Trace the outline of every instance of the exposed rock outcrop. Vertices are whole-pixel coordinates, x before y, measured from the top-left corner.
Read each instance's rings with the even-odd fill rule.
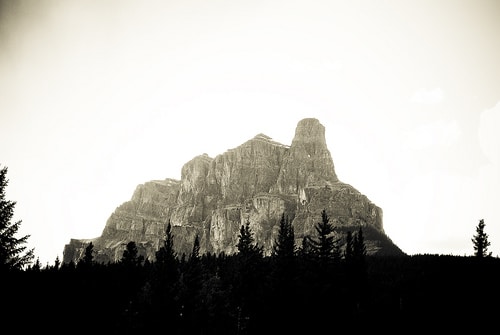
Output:
[[[384,253],[391,254],[402,252],[386,235],[383,229],[382,210],[356,189],[338,180],[332,158],[326,144],[324,127],[316,118],[305,118],[298,123],[292,143],[289,147],[274,141],[264,134],[259,134],[241,145],[213,158],[205,154],[193,158],[182,167],[180,180],[169,179],[150,181],[138,186],[130,200],[117,207],[107,221],[101,236],[91,240],[72,239],[64,248],[63,262],[78,261],[83,255],[87,242],[93,241],[97,261],[107,262],[119,260],[127,243],[132,240],[138,245],[139,253],[152,260],[158,247],[163,241],[167,223],[171,222],[175,248],[179,254],[190,254],[196,234],[200,239],[200,252],[222,253],[230,254],[235,252],[241,225],[248,220],[256,241],[269,254],[278,231],[279,221],[283,212],[291,219],[298,246],[304,235],[314,235],[314,225],[321,220],[321,212],[324,208],[340,233],[347,230],[356,231],[361,224],[365,233],[365,243],[370,254]]]

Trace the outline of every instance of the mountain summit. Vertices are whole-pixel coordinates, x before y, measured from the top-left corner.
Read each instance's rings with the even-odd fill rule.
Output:
[[[231,254],[237,251],[238,236],[241,225],[249,221],[256,243],[263,248],[265,254],[270,254],[277,235],[282,214],[286,215],[292,222],[298,247],[305,235],[314,236],[316,223],[321,221],[321,212],[325,210],[340,234],[363,229],[368,254],[404,254],[388,237],[383,230],[382,210],[351,185],[341,182],[336,175],[332,158],[326,144],[324,127],[316,118],[305,118],[298,122],[292,142],[290,146],[273,141],[270,136],[259,134],[239,146],[212,158],[205,154],[197,156],[183,165],[181,172],[181,180],[169,179],[151,181],[138,185],[131,199],[117,207],[108,219],[101,235],[93,239],[73,239],[64,247],[63,263],[76,262],[82,257],[88,243],[93,242],[96,262],[120,261],[127,242],[134,241],[138,247],[139,253],[150,260],[154,260],[156,251],[163,242],[167,224],[171,222],[174,238],[174,247],[179,255],[191,253],[195,237],[199,236],[200,252],[221,253]]]

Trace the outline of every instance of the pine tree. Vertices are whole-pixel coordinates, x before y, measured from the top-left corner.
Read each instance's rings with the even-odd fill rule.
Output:
[[[236,256],[237,265],[235,275],[235,295],[238,301],[239,315],[238,320],[246,320],[259,303],[261,284],[261,278],[263,254],[262,248],[256,244],[250,227],[250,222],[248,218],[246,223],[241,226],[237,246],[238,252]]]
[[[21,270],[32,262],[34,258],[34,249],[27,249],[26,244],[30,236],[29,234],[18,238],[16,237],[22,221],[20,220],[13,223],[11,221],[13,217],[16,202],[7,200],[5,190],[9,181],[7,178],[8,167],[3,167],[0,171],[0,272],[16,270]]]
[[[353,244],[353,255],[355,259],[359,262],[363,262],[367,254],[366,247],[364,240],[364,237],[362,228],[360,225],[358,232],[354,237]]]
[[[295,256],[296,251],[294,230],[292,225],[288,218],[283,212],[280,222],[280,225],[278,233],[278,237],[276,239],[272,249],[272,253],[275,258],[279,260],[289,260]]]
[[[296,256],[297,252],[295,244],[295,238],[294,229],[289,219],[283,213],[280,221],[280,225],[277,238],[276,238],[272,248],[272,258],[274,262],[274,268],[273,275],[277,285],[283,285],[283,282],[290,282],[294,275],[296,263]]]
[[[174,236],[172,232],[172,226],[169,220],[165,232],[165,239],[162,246],[155,252],[155,261],[153,267],[153,276],[151,280],[151,288],[150,297],[153,310],[152,321],[157,323],[161,318],[162,322],[170,323],[170,327],[174,333],[178,326],[180,311],[181,307],[178,300],[179,289],[180,267],[178,258],[174,248]]]
[[[490,245],[488,238],[488,234],[484,232],[485,226],[484,219],[481,219],[476,227],[476,233],[471,240],[472,240],[473,244],[474,251],[474,255],[479,258],[486,257],[490,257],[492,253],[490,251],[488,254],[488,248]]]
[[[192,252],[190,256],[190,261],[192,261],[196,262],[199,260],[200,256],[200,245],[199,238],[198,234],[197,234],[194,239]]]
[[[200,291],[203,285],[202,270],[202,265],[200,257],[200,244],[198,234],[196,234],[194,239],[192,251],[184,268],[181,275],[180,296],[180,328],[183,330],[182,333],[197,333],[201,332],[201,325],[197,322],[201,317],[201,313],[204,307],[204,297],[200,297]]]
[[[37,257],[35,262],[32,265],[28,266],[28,270],[29,269],[36,272],[40,272],[42,268],[39,258]]]
[[[352,233],[349,229],[346,234],[346,241],[344,253],[344,260],[345,258],[346,262],[350,262],[352,260],[354,251],[353,252],[354,245],[353,247],[354,242]]]
[[[156,258],[156,262],[159,264],[168,265],[174,265],[177,261],[177,255],[174,249],[174,235],[173,237],[171,222],[169,221],[167,225],[165,239],[163,244],[155,254]]]
[[[240,227],[240,234],[239,232],[237,247],[239,255],[244,257],[251,256],[255,254],[262,256],[262,248],[255,244],[253,235],[251,231],[249,218],[246,223]]]
[[[306,235],[304,235],[301,240],[301,244],[298,250],[298,254],[302,260],[303,259],[309,258],[311,257],[313,253],[313,249],[311,240],[310,236]]]
[[[61,266],[61,262],[58,255],[57,257],[56,255],[56,258],[54,262],[54,266],[53,269],[55,270],[59,270],[60,266]]]
[[[165,239],[163,244],[155,254],[156,258],[155,264],[157,271],[158,276],[158,280],[165,285],[170,286],[174,285],[179,277],[179,262],[176,251],[174,249],[174,236],[172,232],[172,226],[170,220],[167,225]]]
[[[79,262],[78,265],[83,266],[88,268],[89,267],[93,265],[94,261],[94,254],[93,256],[94,251],[94,249],[93,251],[94,246],[92,242],[91,242],[86,246],[84,256]]]
[[[340,239],[336,239],[334,235],[335,230],[333,225],[329,222],[329,218],[325,210],[323,210],[321,216],[322,214],[322,220],[315,225],[315,229],[317,234],[317,239],[311,239],[311,246],[319,262],[323,264],[340,258],[339,243]]]
[[[269,324],[269,332],[293,332],[293,324],[288,322],[293,315],[296,296],[291,293],[295,291],[295,287],[297,276],[297,268],[298,264],[296,256],[296,252],[294,229],[289,219],[283,213],[281,217],[278,234],[273,246],[272,251],[273,268],[271,275],[272,298],[268,306],[272,312],[272,320]]]
[[[141,260],[138,255],[138,249],[136,244],[135,241],[131,241],[127,243],[126,248],[123,252],[121,260],[122,263],[127,266],[134,266],[141,265]]]
[[[346,252],[346,272],[348,280],[347,284],[351,292],[351,302],[356,311],[359,311],[365,301],[367,284],[367,275],[366,254],[367,254],[362,227],[360,226],[357,233],[352,237],[352,247],[351,256],[348,258]],[[348,246],[349,242],[347,242]]]

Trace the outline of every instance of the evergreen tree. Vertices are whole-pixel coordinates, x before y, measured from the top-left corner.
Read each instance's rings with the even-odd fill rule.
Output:
[[[258,253],[262,254],[262,249],[254,243],[254,238],[250,226],[250,222],[248,218],[245,225],[241,225],[237,244],[238,254],[241,256],[250,256],[254,254],[254,253]]]
[[[354,248],[353,244],[354,242],[352,233],[349,229],[346,234],[346,241],[344,253],[344,260],[345,258],[346,262],[350,262],[353,257],[354,252],[353,249]]]
[[[237,301],[238,316],[238,320],[243,322],[238,329],[242,329],[246,327],[246,320],[253,319],[252,315],[256,312],[257,307],[260,303],[262,285],[262,280],[261,276],[263,268],[263,252],[262,248],[256,244],[250,227],[250,222],[248,218],[246,223],[241,226],[237,246],[238,252],[236,256],[237,266],[235,276],[235,286],[234,290]]]
[[[278,235],[272,248],[272,253],[274,257],[280,261],[292,259],[295,255],[296,251],[294,230],[292,225],[287,216],[286,218],[284,213],[283,213],[280,221],[280,225]]]
[[[200,292],[203,284],[202,271],[202,265],[200,257],[200,247],[199,236],[195,235],[192,251],[184,268],[181,274],[180,297],[181,295],[180,308],[180,328],[183,330],[182,333],[202,333],[202,325],[196,321],[200,321],[205,302],[204,297],[200,297]]]
[[[364,237],[362,227],[360,226],[358,231],[356,235],[354,236],[353,245],[353,255],[355,259],[359,262],[363,262],[366,256],[367,251],[366,250],[366,246],[364,241]]]
[[[13,223],[11,221],[13,217],[16,203],[15,201],[6,200],[6,194],[5,190],[9,181],[7,178],[8,167],[3,167],[0,171],[0,272],[16,270],[21,270],[32,262],[34,258],[34,249],[27,249],[26,244],[30,235],[26,235],[21,237],[16,237],[22,221],[20,220]]]
[[[136,244],[135,241],[131,241],[127,243],[126,248],[123,252],[121,260],[122,264],[123,264],[127,266],[136,266],[141,265],[142,261],[142,256],[141,259],[138,255],[138,249]]]
[[[350,291],[350,305],[353,311],[357,313],[361,310],[366,298],[367,292],[367,277],[366,254],[367,254],[362,227],[360,226],[357,233],[351,236],[351,243],[348,237],[346,243],[346,268],[347,280],[346,284]],[[347,251],[349,249],[348,245],[351,245],[351,252]]]
[[[173,237],[171,222],[169,221],[167,225],[165,239],[163,244],[155,254],[156,258],[156,262],[159,264],[168,265],[172,265],[176,263],[177,259],[177,255],[174,249],[174,235]]]
[[[80,260],[78,264],[81,266],[87,267],[87,268],[93,265],[94,261],[94,254],[93,256],[94,251],[93,249],[94,247],[92,242],[91,242],[86,246],[85,250],[84,257]]]
[[[154,264],[150,295],[154,315],[151,315],[151,327],[155,329],[154,324],[161,319],[170,324],[170,327],[174,333],[179,326],[179,317],[181,313],[181,308],[178,297],[179,293],[180,264],[174,249],[174,236],[172,232],[172,226],[170,220],[166,228],[165,239],[162,245],[155,254],[156,258]]]
[[[313,252],[313,249],[310,236],[306,235],[304,235],[301,241],[301,245],[298,250],[298,253],[301,259],[305,259],[312,256]]]
[[[290,221],[283,213],[280,221],[280,225],[277,238],[275,240],[272,249],[272,259],[274,263],[274,268],[273,275],[277,285],[283,285],[284,280],[285,281],[289,282],[294,275],[293,273],[295,265],[297,249],[296,251],[294,230]]]
[[[311,246],[314,253],[319,262],[323,264],[327,263],[333,260],[336,260],[340,258],[339,243],[340,239],[337,239],[334,235],[335,230],[333,225],[329,221],[329,217],[324,209],[321,214],[323,219],[315,225],[315,229],[317,234],[317,239],[311,239]]]
[[[472,240],[473,244],[474,251],[474,255],[479,258],[492,256],[490,251],[488,254],[488,247],[491,245],[488,239],[488,235],[485,231],[485,224],[484,219],[481,219],[476,227],[476,233],[471,240]]]
[[[192,252],[190,256],[190,260],[195,262],[199,261],[200,255],[200,245],[199,238],[198,234],[197,234],[194,239]]]
[[[28,270],[29,269],[36,272],[40,272],[41,268],[42,268],[39,258],[37,257],[35,262],[32,265],[28,266]]]
[[[271,273],[271,279],[272,291],[271,300],[268,305],[269,313],[272,316],[268,322],[270,332],[293,332],[293,324],[287,321],[294,316],[295,303],[297,296],[292,293],[296,291],[295,287],[297,276],[297,265],[295,239],[294,230],[290,220],[282,213],[278,234],[272,249],[273,270]]]
[[[168,290],[173,289],[173,285],[176,283],[179,277],[179,262],[176,251],[174,249],[174,236],[172,230],[171,222],[169,221],[167,225],[164,243],[155,254],[156,258],[155,265],[157,272],[157,278],[158,282],[161,286],[165,285]]]
[[[61,262],[59,256],[56,256],[56,258],[54,262],[54,266],[53,269],[55,270],[59,270],[60,266],[61,266]]]

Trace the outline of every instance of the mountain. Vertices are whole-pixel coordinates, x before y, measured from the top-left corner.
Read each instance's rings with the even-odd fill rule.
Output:
[[[340,181],[335,172],[333,160],[326,144],[324,127],[316,118],[305,118],[298,122],[293,140],[290,146],[273,141],[271,137],[260,134],[240,145],[213,158],[205,154],[197,156],[183,165],[180,179],[154,180],[138,185],[130,200],[118,206],[108,219],[101,235],[93,239],[72,239],[63,249],[63,263],[76,262],[82,257],[89,242],[93,242],[94,258],[97,262],[119,261],[127,243],[131,241],[135,242],[141,255],[154,261],[156,250],[163,244],[167,223],[171,222],[175,249],[179,255],[189,255],[193,247],[195,236],[199,235],[200,253],[235,253],[240,228],[248,219],[256,243],[262,247],[266,255],[270,254],[273,243],[278,234],[279,222],[283,213],[292,221],[298,247],[305,235],[315,236],[314,224],[321,221],[321,212],[325,209],[339,236],[348,231],[356,232],[362,227],[368,254],[380,254],[397,255],[404,254],[385,233],[383,228],[382,209],[370,201],[366,196],[350,185]]]

